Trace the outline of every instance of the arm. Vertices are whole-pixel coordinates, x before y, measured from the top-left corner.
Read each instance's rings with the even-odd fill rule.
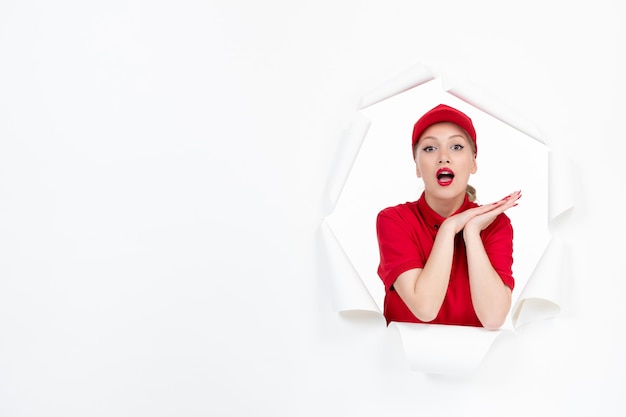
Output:
[[[502,326],[511,306],[511,289],[505,285],[488,258],[478,229],[466,227],[464,231],[464,238],[466,247],[472,302],[478,318],[484,327],[489,330],[495,330]]]
[[[486,329],[493,330],[503,325],[511,305],[511,289],[503,283],[502,279],[494,268],[489,258],[481,237],[481,231],[491,225],[497,216],[509,208],[515,206],[521,195],[518,191],[505,199],[493,204],[493,209],[480,215],[475,216],[468,220],[463,230],[467,256],[472,302],[478,318]]]
[[[416,268],[408,270],[399,275],[394,283],[394,287],[400,297],[415,316],[420,320],[424,322],[432,321],[437,317],[445,296],[448,287],[452,265],[452,261],[454,249],[454,239],[456,232],[453,224],[444,221],[441,226],[436,236],[431,253],[423,268]]]
[[[478,245],[482,252],[482,258],[478,250],[471,250],[473,257],[479,262],[473,262],[470,271],[470,284],[473,298],[475,291],[481,301],[477,309],[475,300],[473,303],[479,319],[485,328],[499,328],[507,315],[510,304],[510,290],[504,284],[491,265],[483,246],[480,236],[480,231],[489,226],[498,215],[514,205],[519,197],[517,192],[508,197],[490,205],[480,206],[449,217],[441,225],[435,239],[432,250],[423,268],[410,269],[400,274],[394,283],[394,287],[403,301],[415,316],[422,321],[427,322],[434,320],[437,316],[443,303],[447,290],[451,272],[454,249],[454,239],[456,234],[467,229],[478,230],[475,234],[469,233],[478,240],[470,238],[474,249]],[[496,297],[498,307],[497,312],[503,310],[502,322],[498,322],[500,315],[492,313],[491,304],[495,301],[490,297]],[[472,286],[472,269],[476,270],[473,276],[482,278]],[[489,268],[493,274],[491,275],[482,273]],[[508,305],[506,301],[506,291],[508,291]],[[496,286],[495,277],[498,281],[500,287]],[[492,278],[483,281],[482,277]],[[501,294],[493,288],[502,290]],[[484,315],[482,309],[488,310]],[[468,264],[470,251],[468,248]],[[498,302],[503,298],[503,303]]]

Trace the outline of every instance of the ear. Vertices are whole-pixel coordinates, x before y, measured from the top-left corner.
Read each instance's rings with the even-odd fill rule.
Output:
[[[475,174],[477,171],[477,164],[476,155],[474,155],[473,160],[473,165],[471,170],[471,174]]]
[[[416,172],[417,178],[422,178],[422,176],[421,171],[417,162],[416,160],[415,164],[416,168]]]

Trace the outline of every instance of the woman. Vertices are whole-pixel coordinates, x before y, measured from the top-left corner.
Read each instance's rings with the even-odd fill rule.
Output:
[[[487,329],[496,329],[502,326],[510,308],[514,279],[512,275],[512,249],[513,232],[510,220],[503,212],[516,205],[522,193],[516,191],[498,202],[481,206],[474,203],[475,191],[468,183],[470,175],[477,171],[477,155],[476,134],[471,118],[457,109],[441,104],[424,114],[414,125],[412,144],[417,176],[423,179],[424,190],[418,201],[402,204],[382,210],[377,217],[377,231],[380,254],[378,273],[385,286],[384,314],[387,321],[422,322],[459,325],[481,326]]]

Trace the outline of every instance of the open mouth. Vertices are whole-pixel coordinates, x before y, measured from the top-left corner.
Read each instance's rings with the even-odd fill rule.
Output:
[[[437,172],[437,181],[439,185],[444,186],[450,185],[453,181],[454,177],[454,173],[451,169],[447,168],[440,168]]]

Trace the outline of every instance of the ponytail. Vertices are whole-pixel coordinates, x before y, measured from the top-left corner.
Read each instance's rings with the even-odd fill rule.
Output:
[[[477,194],[476,189],[472,186],[468,184],[467,183],[466,189],[466,193],[470,202],[474,202],[476,199]]]

